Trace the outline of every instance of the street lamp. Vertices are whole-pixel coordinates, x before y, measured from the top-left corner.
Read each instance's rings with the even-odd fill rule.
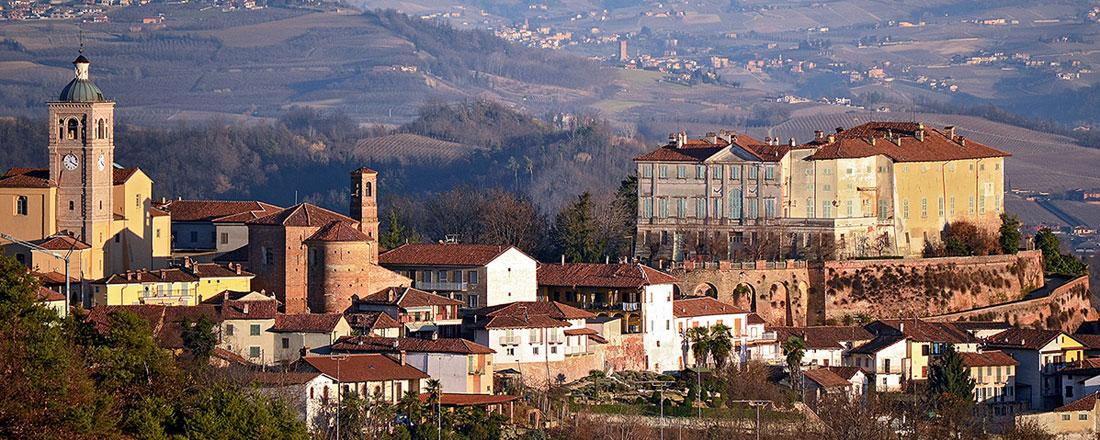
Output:
[[[63,256],[57,252],[33,243],[18,239],[6,233],[0,233],[0,238],[15,243],[33,250],[43,251],[50,256],[64,261],[65,265],[65,305],[63,313],[63,317],[68,317],[70,306],[71,297],[70,274],[70,257],[73,250],[73,245]]]

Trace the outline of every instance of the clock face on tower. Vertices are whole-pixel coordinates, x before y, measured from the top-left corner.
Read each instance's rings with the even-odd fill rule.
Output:
[[[72,154],[67,154],[63,159],[63,165],[67,170],[72,171],[76,169],[78,165],[78,161],[76,156]]]
[[[101,154],[98,159],[98,164],[97,162],[98,168],[101,172],[105,169],[106,165],[105,157]]]

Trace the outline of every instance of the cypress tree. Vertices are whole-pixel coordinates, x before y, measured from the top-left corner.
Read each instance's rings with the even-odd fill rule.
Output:
[[[973,393],[975,384],[963,362],[962,357],[951,344],[947,344],[941,356],[930,365],[929,378],[929,392],[933,401],[938,401],[947,395],[968,401],[973,399]]]

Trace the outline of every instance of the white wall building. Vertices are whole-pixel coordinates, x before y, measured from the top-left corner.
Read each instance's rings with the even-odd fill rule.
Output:
[[[851,350],[848,357],[845,361],[845,366],[859,367],[872,373],[874,383],[873,387],[876,391],[885,392],[900,391],[904,368],[906,359],[907,339],[901,336],[892,335],[878,337]]]
[[[534,301],[536,297],[536,281],[537,261],[515,247],[507,246],[449,243],[420,243],[403,245],[379,256],[379,265],[413,279],[415,288],[461,301],[469,308],[488,307],[520,301]]]

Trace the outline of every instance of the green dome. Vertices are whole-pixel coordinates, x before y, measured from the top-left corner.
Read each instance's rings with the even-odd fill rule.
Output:
[[[89,80],[75,78],[65,86],[60,95],[59,100],[63,102],[99,102],[106,101],[100,89],[93,83]]]

